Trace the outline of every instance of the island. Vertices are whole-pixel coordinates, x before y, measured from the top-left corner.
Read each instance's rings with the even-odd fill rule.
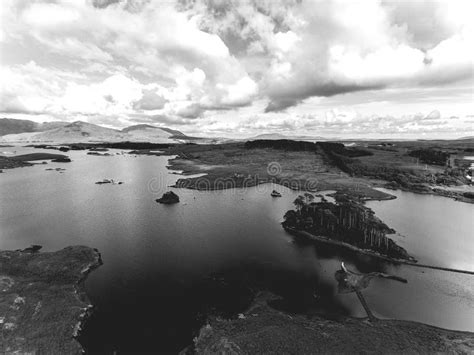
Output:
[[[279,191],[274,190],[271,192],[271,196],[274,197],[282,197],[281,193],[277,192]]]
[[[5,354],[83,354],[83,349],[76,339],[80,333],[83,323],[91,312],[92,307],[84,290],[84,282],[88,274],[102,264],[100,253],[95,249],[84,246],[71,246],[55,252],[39,252],[40,246],[35,245],[25,249],[13,251],[0,251],[0,330],[1,334],[0,353]]]
[[[156,198],[156,202],[163,204],[172,204],[179,203],[179,196],[172,191],[168,191],[163,194],[161,198],[157,199]]]
[[[65,163],[71,162],[71,159],[67,157],[59,157],[61,158],[52,159],[52,162],[56,162]]]
[[[116,181],[113,179],[103,179],[103,180],[95,182],[95,184],[101,185],[103,184],[105,184],[120,185],[124,183],[121,181]]]
[[[298,240],[327,243],[340,247],[344,247],[359,252],[376,256],[381,256],[393,260],[401,260],[414,262],[415,260],[406,250],[395,243],[387,234],[392,234],[396,232],[380,220],[370,208],[344,194],[335,194],[336,202],[334,203],[325,201],[315,202],[315,196],[309,193],[297,197],[294,202],[296,209],[287,211],[284,217],[283,228]]]
[[[2,156],[0,156],[0,169],[12,169],[22,167],[32,166],[34,164],[25,161],[21,161],[12,159],[8,157]]]
[[[9,159],[17,161],[25,162],[43,160],[50,160],[54,162],[69,162],[71,161],[68,156],[62,154],[40,153],[31,153],[27,154],[24,154],[10,157]]]
[[[44,153],[28,153],[30,154],[25,154],[8,157],[0,155],[0,169],[11,169],[21,167],[25,167],[34,165],[31,161],[43,161],[50,160],[53,162],[62,162],[60,163],[72,162],[68,156],[60,154]]]

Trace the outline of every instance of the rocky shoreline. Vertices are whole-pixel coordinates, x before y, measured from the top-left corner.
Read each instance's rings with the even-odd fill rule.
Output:
[[[90,273],[102,264],[100,253],[95,249],[83,246],[71,246],[55,252],[47,252],[41,253],[33,249],[29,249],[13,251],[0,251],[0,330],[2,334],[2,341],[0,345],[0,353],[83,354],[83,349],[77,340],[84,322],[91,313],[92,306],[84,290],[84,282]]]
[[[465,354],[471,353],[474,348],[474,333],[447,330],[411,321],[385,320],[339,316],[335,318],[316,314],[291,313],[282,311],[272,306],[276,296],[266,292],[258,295],[252,305],[235,319],[226,319],[211,317],[194,340],[194,344],[182,351],[180,355],[191,354],[264,354],[367,353],[447,353]]]

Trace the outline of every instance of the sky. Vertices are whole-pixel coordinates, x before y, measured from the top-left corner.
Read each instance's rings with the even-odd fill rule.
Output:
[[[2,0],[0,6],[0,117],[47,121],[84,121],[113,128],[121,128],[136,124],[149,124],[177,129],[185,133],[199,136],[243,138],[265,133],[350,138],[453,138],[474,135],[473,65],[474,37],[473,22],[474,2],[470,0],[429,1],[339,0],[332,1],[220,0],[173,1],[133,0]]]

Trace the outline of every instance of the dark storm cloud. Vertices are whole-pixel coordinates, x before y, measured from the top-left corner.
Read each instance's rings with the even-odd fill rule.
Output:
[[[315,96],[324,97],[329,97],[341,94],[345,94],[353,92],[372,90],[383,88],[383,85],[371,85],[363,86],[352,84],[343,85],[335,83],[330,83],[326,84],[316,84],[305,86],[295,87],[293,86],[291,91],[286,92],[283,90],[276,95],[270,95],[271,100],[265,109],[265,112],[277,112],[296,105],[305,99]]]
[[[116,3],[118,3],[122,0],[93,0],[92,3],[94,7],[99,8],[105,8],[110,5]]]

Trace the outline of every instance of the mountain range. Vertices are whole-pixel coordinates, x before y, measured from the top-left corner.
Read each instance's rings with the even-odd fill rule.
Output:
[[[0,136],[30,132],[40,132],[49,130],[64,126],[68,122],[55,121],[57,122],[50,122],[38,123],[28,120],[14,119],[2,118],[0,121]]]
[[[0,142],[5,143],[71,143],[94,142],[118,142],[123,141],[161,143],[177,143],[195,140],[199,138],[193,137],[189,137],[179,131],[163,127],[159,127],[143,124],[127,127],[121,130],[107,128],[97,125],[81,121],[69,122],[56,122],[38,123],[27,120],[5,119],[0,119]]]

